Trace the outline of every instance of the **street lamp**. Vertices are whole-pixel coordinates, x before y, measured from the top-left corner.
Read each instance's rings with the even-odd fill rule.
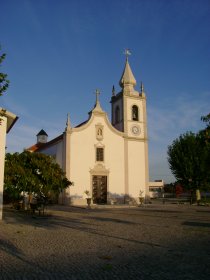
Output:
[[[192,204],[192,179],[190,178],[188,179],[190,186],[190,195],[191,193],[190,201],[191,206]]]

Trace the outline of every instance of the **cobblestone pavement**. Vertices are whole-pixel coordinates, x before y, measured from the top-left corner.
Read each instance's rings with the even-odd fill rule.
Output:
[[[210,207],[183,205],[152,205],[140,207],[83,209],[74,207],[60,206],[49,206],[44,217],[33,216],[5,207],[3,219],[0,223],[0,279],[60,279],[86,280],[103,279],[147,279],[151,280],[178,279],[203,279],[210,279]]]

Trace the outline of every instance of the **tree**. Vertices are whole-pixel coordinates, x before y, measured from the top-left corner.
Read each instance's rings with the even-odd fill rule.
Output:
[[[177,139],[173,141],[172,145],[168,146],[168,158],[169,166],[176,179],[182,183],[186,186],[190,187],[191,189],[202,188],[204,189],[210,182],[210,148],[206,140],[206,133],[208,127],[204,130],[202,130],[196,134],[189,132],[182,135]]]
[[[201,119],[205,124],[206,122],[206,128],[203,130],[201,130],[201,135],[202,133],[204,140],[205,138],[205,143],[208,145],[210,145],[210,113],[205,116],[202,116]]]
[[[33,193],[39,196],[41,195],[47,197],[48,197],[50,193],[58,194],[72,184],[66,177],[65,174],[57,163],[55,163],[53,158],[43,154],[26,152],[26,151],[22,153],[6,154],[5,175],[4,190],[10,197],[14,201],[19,199],[22,192]]]
[[[210,128],[210,113],[205,116],[202,116],[201,119],[203,122],[207,123],[207,128]]]
[[[206,176],[207,180],[206,180],[209,184],[210,180],[210,113],[205,116],[202,116],[201,119],[206,125],[205,129],[201,130],[199,133],[200,139],[202,140],[201,144],[204,146],[205,146],[206,153],[205,160],[206,172]]]
[[[9,85],[9,80],[7,78],[7,74],[0,72],[0,96],[4,95],[3,94],[7,89]],[[1,54],[0,52],[0,65],[1,67],[1,64],[5,58],[6,56],[6,54],[4,53]],[[0,47],[0,51],[1,51],[1,45]]]

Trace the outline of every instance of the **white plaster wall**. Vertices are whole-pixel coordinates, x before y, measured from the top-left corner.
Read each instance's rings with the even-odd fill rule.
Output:
[[[112,194],[116,194],[120,195],[124,194],[125,190],[124,173],[125,172],[124,167],[124,162],[125,158],[124,151],[124,138],[121,136],[114,133],[109,127],[105,127],[105,135],[104,139],[105,149],[105,162],[106,168],[110,169],[109,178],[109,182],[108,191]]]
[[[85,190],[88,189],[92,194],[92,180],[90,170],[93,169],[96,163],[95,148],[94,144],[100,143],[96,138],[96,130],[95,126],[99,124],[103,125],[103,138],[100,142],[104,147],[104,165],[106,169],[109,169],[108,180],[108,184],[107,188],[110,193],[116,193],[120,194],[124,193],[124,139],[118,134],[114,132],[110,128],[107,124],[103,116],[95,116],[90,124],[87,128],[83,130],[79,129],[73,129],[70,139],[70,152],[71,156],[70,167],[70,176],[75,185],[70,189],[71,197],[82,197]]]
[[[42,151],[41,149],[41,153],[51,156],[56,156],[57,146],[58,145],[54,145],[49,147],[43,149]]]
[[[41,150],[41,153],[51,156],[55,157],[56,162],[63,168],[63,163],[62,159],[63,153],[63,142],[61,139],[61,141],[51,146],[46,148],[43,150]]]
[[[128,135],[132,137],[133,136],[132,131],[132,127],[133,125],[137,125],[140,127],[141,131],[138,137],[142,138],[145,136],[144,125],[145,119],[144,121],[143,108],[143,104],[142,99],[138,98],[127,98],[127,111],[128,129]],[[139,109],[139,121],[132,121],[132,107],[133,105],[137,105]]]
[[[128,167],[129,175],[128,179],[129,183],[129,195],[135,198],[139,197],[139,195],[140,189],[145,192],[143,194],[144,196],[146,191],[145,174],[145,161],[144,142],[130,141],[128,143]]]
[[[129,97],[128,99],[127,97],[127,104],[128,120],[131,120],[132,118],[132,107],[133,105],[137,105],[139,109],[139,121],[143,121],[143,105],[142,98],[138,97],[139,98],[133,98]]]
[[[56,144],[56,161],[62,168],[63,166],[63,141],[62,141]]]
[[[2,218],[3,200],[3,194],[4,176],[4,171],[5,155],[6,137],[6,130],[7,122],[7,118],[3,117],[1,117],[0,132],[0,221]]]
[[[91,127],[88,129],[72,133],[70,139],[70,179],[75,184],[71,188],[70,192],[71,196],[75,196],[82,197],[84,192],[86,189],[91,190],[90,185],[90,168],[93,168],[95,160],[94,155],[94,150],[93,141],[91,135],[95,132],[95,128]]]
[[[119,98],[118,100],[114,102],[112,106],[113,106],[112,111],[113,109],[113,116],[112,114],[113,123],[115,123],[115,128],[121,131],[123,131],[123,116],[124,112],[123,111],[123,107],[122,98]],[[118,123],[116,123],[115,115],[115,111],[117,107],[118,106],[120,110],[120,122]]]
[[[49,156],[53,156],[55,158],[56,164],[57,162],[64,171],[65,171],[65,169],[63,165],[64,164],[63,157],[63,144],[64,146],[63,140],[60,140],[60,141],[51,146],[46,148],[42,150],[41,149],[41,153],[45,154]],[[69,202],[70,188],[68,188],[59,194],[58,203],[61,204],[69,204]]]

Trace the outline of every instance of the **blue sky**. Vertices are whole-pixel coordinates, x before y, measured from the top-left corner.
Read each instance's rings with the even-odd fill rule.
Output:
[[[1,71],[7,73],[11,82],[9,89],[5,95],[0,98],[0,106],[6,108],[19,116],[19,120],[8,135],[7,140],[7,152],[20,151],[36,142],[36,135],[42,128],[49,134],[49,140],[60,134],[64,131],[67,114],[69,111],[72,125],[76,125],[87,119],[87,114],[93,107],[95,100],[94,90],[98,87],[101,92],[100,99],[102,107],[110,116],[110,101],[112,86],[119,90],[119,82],[125,63],[124,49],[129,48],[132,53],[129,59],[130,65],[137,81],[137,90],[143,80],[147,97],[149,147],[150,180],[163,179],[167,182],[173,181],[167,162],[167,147],[181,134],[187,131],[196,132],[203,127],[199,117],[210,112],[210,0],[204,0],[73,0],[0,0],[1,12],[0,20],[1,32],[0,43],[3,51],[7,53],[6,59],[2,65]]]

